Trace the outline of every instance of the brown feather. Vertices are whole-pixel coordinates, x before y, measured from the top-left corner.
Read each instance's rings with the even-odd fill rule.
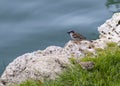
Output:
[[[78,33],[74,33],[72,34],[73,38],[85,39],[87,39],[85,37]]]

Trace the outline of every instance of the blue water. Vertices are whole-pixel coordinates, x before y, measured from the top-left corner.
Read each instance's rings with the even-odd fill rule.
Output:
[[[117,0],[114,1],[110,0],[1,0],[0,3],[0,74],[2,73],[5,68],[12,60],[16,58],[16,57],[28,52],[32,52],[32,51],[45,49],[46,47],[51,45],[55,45],[63,47],[65,43],[69,41],[70,39],[69,35],[66,32],[71,29],[76,31],[87,37],[89,39],[94,39],[98,38],[98,36],[97,27],[104,23],[106,19],[110,18],[114,12],[120,11],[119,10],[120,6],[119,5],[119,0],[118,1],[117,3],[113,3],[117,1]],[[117,4],[118,6],[115,5]]]

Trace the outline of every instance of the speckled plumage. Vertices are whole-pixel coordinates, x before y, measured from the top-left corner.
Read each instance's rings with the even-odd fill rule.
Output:
[[[85,38],[85,37],[78,33],[72,30],[73,31],[69,31],[68,33],[74,41],[75,40],[81,41],[87,38]]]

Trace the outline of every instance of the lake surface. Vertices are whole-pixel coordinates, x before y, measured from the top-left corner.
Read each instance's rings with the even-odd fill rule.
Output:
[[[97,27],[104,23],[107,19],[111,17],[114,12],[118,12],[120,9],[119,0],[69,0],[1,0],[0,3],[0,73],[1,75],[3,71],[7,65],[17,57],[25,53],[30,52],[37,50],[41,50],[46,48],[47,46],[54,45],[63,47],[65,43],[69,41],[70,39],[69,35],[66,32],[69,30],[74,30],[80,33],[89,39],[94,39],[98,38],[99,33],[98,35]]]

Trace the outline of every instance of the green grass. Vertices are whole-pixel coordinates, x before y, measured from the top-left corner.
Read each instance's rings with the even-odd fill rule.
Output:
[[[109,43],[107,48],[103,49],[105,50],[100,49],[96,49],[97,51],[97,55],[93,57],[91,54],[91,56],[89,55],[82,59],[82,61],[91,61],[95,63],[95,67],[91,70],[86,70],[82,69],[80,65],[77,63],[75,59],[71,58],[70,60],[73,65],[72,66],[68,66],[68,68],[55,80],[45,80],[42,85],[43,86],[120,86],[120,48],[118,45],[117,47],[115,43]],[[33,85],[27,84],[27,81],[19,85],[16,86],[42,86],[40,85]],[[32,81],[32,83],[36,83],[38,81]]]
[[[9,85],[12,86],[43,86],[43,83],[39,80],[34,80],[30,79],[28,80],[27,80],[21,83],[22,84],[14,85]]]

